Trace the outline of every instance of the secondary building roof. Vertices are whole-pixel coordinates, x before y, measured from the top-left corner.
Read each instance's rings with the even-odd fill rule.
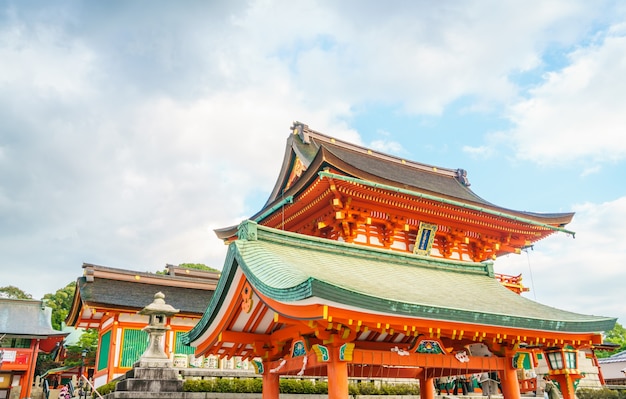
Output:
[[[34,300],[12,299],[0,298],[0,334],[6,334],[18,338],[65,337],[69,333],[53,329],[51,323],[51,308],[45,306],[43,302],[39,300]]]
[[[96,328],[100,318],[99,314],[106,310],[113,310],[130,312],[134,313],[142,309],[153,301],[155,293],[161,292],[167,297],[167,302],[180,311],[179,315],[200,317],[211,299],[219,277],[219,273],[193,270],[186,274],[181,273],[180,268],[170,268],[173,274],[158,274],[120,269],[90,264],[83,264],[85,275],[77,279],[77,288],[71,309],[66,320],[67,325],[88,328]]]
[[[622,351],[605,358],[600,358],[599,357],[598,362],[602,364],[607,363],[612,363],[621,362],[626,363],[626,351]]]

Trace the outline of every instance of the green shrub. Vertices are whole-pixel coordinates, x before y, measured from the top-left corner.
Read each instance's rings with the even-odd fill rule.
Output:
[[[241,378],[233,380],[233,386],[234,392],[241,393],[262,393],[262,379],[258,378]]]
[[[377,395],[379,391],[375,384],[371,382],[361,382],[356,384],[355,383],[356,387],[357,394],[364,395]]]
[[[280,382],[280,393],[284,393],[293,394],[298,393],[298,391],[299,381],[291,379],[281,379]]]
[[[582,388],[576,391],[576,396],[580,399],[619,399],[619,395],[617,391],[606,388],[598,389]]]
[[[305,394],[311,394],[315,393],[316,388],[314,383],[310,380],[301,380],[300,383],[300,393]]]
[[[280,379],[280,393],[303,394],[328,394],[328,387],[327,382],[323,381],[318,381],[314,382],[310,380],[286,379]]]
[[[183,392],[213,392],[236,393],[262,393],[262,378],[218,378],[205,380],[189,379],[185,380],[183,384]],[[353,383],[348,385],[349,395],[419,395],[419,388],[417,384],[384,384],[378,387],[372,382],[363,382],[355,384]],[[285,394],[316,394],[323,395],[328,394],[328,383],[324,381],[301,380],[289,378],[280,379],[280,393]],[[608,397],[589,397],[585,398],[579,397],[579,399],[626,399],[626,398]]]
[[[403,384],[399,384],[389,385],[393,387],[393,392],[395,393],[391,393],[389,394],[400,395],[419,395],[420,390],[419,389],[419,385],[417,384],[413,384],[401,383]]]
[[[188,379],[183,382],[183,392],[214,392],[215,390],[213,380],[206,380]]]
[[[314,394],[328,394],[328,383],[325,381],[317,381],[314,385]]]
[[[110,393],[114,391],[117,383],[118,382],[114,380],[107,383],[97,388],[96,390],[99,394],[103,396]],[[94,391],[93,396],[93,398],[97,396],[95,392]]]
[[[219,378],[214,381],[215,385],[215,392],[230,393],[236,393],[235,387],[234,380],[225,378]]]

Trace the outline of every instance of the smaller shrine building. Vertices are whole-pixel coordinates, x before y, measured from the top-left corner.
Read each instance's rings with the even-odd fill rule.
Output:
[[[33,382],[34,382],[37,357],[40,352],[51,353],[69,333],[53,329],[51,323],[51,309],[45,306],[42,300],[11,299],[0,298],[0,399],[22,399],[31,397]]]
[[[98,387],[126,373],[140,357],[148,345],[148,335],[143,329],[148,323],[149,317],[138,313],[148,304],[152,302],[156,293],[161,292],[170,304],[181,311],[163,322],[170,328],[164,336],[164,349],[169,356],[186,356],[193,353],[193,349],[183,344],[180,337],[196,324],[214,293],[220,273],[167,265],[167,274],[159,274],[127,270],[85,263],[82,267],[85,274],[77,279],[76,289],[71,308],[66,319],[66,324],[74,327],[98,329],[98,350],[93,378],[94,386]]]

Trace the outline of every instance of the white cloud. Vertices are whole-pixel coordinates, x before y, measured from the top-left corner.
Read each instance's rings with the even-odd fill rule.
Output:
[[[601,172],[602,168],[600,165],[594,165],[590,167],[589,167],[582,171],[581,176],[581,177],[585,177],[591,175],[596,174]]]
[[[524,285],[532,289],[525,296],[551,306],[584,314],[592,314],[619,318],[620,324],[626,324],[626,308],[624,304],[623,283],[626,279],[626,272],[621,261],[626,257],[626,246],[623,240],[623,222],[626,218],[626,196],[613,201],[599,204],[587,203],[575,206],[576,213],[574,220],[567,228],[576,232],[575,239],[560,233],[551,236],[536,244],[534,249],[525,254],[502,257],[495,262],[496,272],[514,275],[522,273]]]
[[[518,157],[542,164],[560,164],[587,158],[596,163],[614,162],[626,158],[626,143],[623,128],[626,124],[626,115],[623,111],[626,106],[626,82],[623,78],[626,74],[626,36],[619,32],[614,32],[586,47],[579,48],[570,54],[570,65],[559,71],[549,73],[544,83],[532,90],[530,98],[517,103],[511,109],[510,117],[516,126],[511,133],[511,138],[517,147]]]
[[[69,37],[56,27],[42,23],[30,25],[15,19],[13,23],[0,27],[0,59],[6,60],[0,64],[0,87],[14,98],[29,98],[33,101],[42,98],[54,97],[57,101],[83,97],[91,91],[90,79],[93,79],[95,56],[79,39]]]
[[[401,144],[395,141],[381,140],[375,140],[370,143],[369,147],[377,151],[390,154],[400,155],[404,152],[403,148]]]
[[[493,148],[488,146],[481,146],[477,147],[467,146],[463,146],[462,151],[469,154],[473,157],[478,158],[483,158],[491,156],[492,152],[493,152]]]

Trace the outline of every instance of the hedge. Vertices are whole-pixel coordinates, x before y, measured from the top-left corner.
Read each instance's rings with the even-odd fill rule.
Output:
[[[626,390],[614,390],[607,388],[596,389],[586,388],[581,388],[576,391],[576,395],[578,399],[626,399]]]
[[[262,393],[262,379],[258,378],[249,378],[233,379],[220,378],[216,379],[197,380],[189,379],[185,380],[183,384],[183,391],[188,392],[216,392],[239,393]],[[349,391],[350,395],[419,395],[419,386],[416,384],[383,384],[378,386],[373,383],[367,382],[365,383],[353,383],[349,384]],[[314,382],[310,380],[288,379],[280,379],[280,393],[289,394],[328,394],[328,384],[324,381],[320,381]]]

